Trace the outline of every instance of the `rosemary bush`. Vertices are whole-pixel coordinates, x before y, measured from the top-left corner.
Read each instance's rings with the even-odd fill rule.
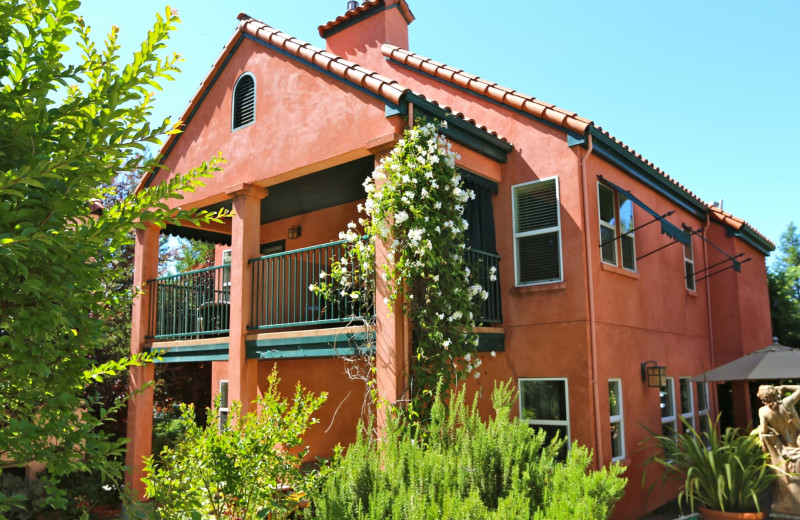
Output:
[[[626,481],[621,475],[624,469],[617,465],[597,471],[587,471],[591,458],[591,451],[574,443],[564,464],[556,461],[564,440],[545,443],[545,434],[510,416],[515,393],[509,384],[495,385],[492,397],[495,418],[483,422],[477,410],[477,397],[468,406],[464,389],[452,396],[447,406],[437,394],[432,407],[430,423],[426,429],[411,427],[402,414],[395,414],[389,419],[384,438],[377,440],[361,434],[345,455],[337,454],[332,463],[332,469],[313,499],[316,519],[357,519],[439,520],[444,519],[601,519],[609,516],[614,504],[621,498]]]

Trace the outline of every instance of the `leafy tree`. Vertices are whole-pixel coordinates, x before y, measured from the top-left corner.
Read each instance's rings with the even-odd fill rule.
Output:
[[[146,225],[208,220],[210,216],[185,210],[173,211],[161,202],[197,188],[200,178],[216,172],[219,158],[161,184],[122,198],[99,215],[92,213],[93,202],[104,200],[118,191],[112,182],[118,174],[150,171],[158,166],[157,160],[147,160],[140,155],[147,145],[158,144],[160,134],[178,131],[168,120],[155,126],[148,123],[153,97],[150,90],[177,71],[178,55],[164,56],[165,42],[178,21],[177,13],[169,10],[160,15],[129,64],[120,64],[116,27],[99,47],[92,39],[89,27],[75,13],[80,3],[72,0],[5,0],[0,3],[0,288],[0,468],[35,461],[47,463],[48,505],[63,508],[67,499],[54,486],[61,477],[92,468],[106,477],[120,477],[121,465],[112,458],[123,452],[123,440],[116,440],[98,427],[109,418],[109,408],[100,406],[97,416],[86,412],[98,403],[83,393],[88,383],[109,377],[145,360],[113,361],[99,365],[92,359],[109,335],[108,314],[130,299],[130,291],[106,293],[124,275],[113,269],[113,253],[131,243],[129,229]],[[67,65],[64,56],[71,42],[83,51],[79,65]],[[0,494],[0,517],[17,499]]]
[[[176,250],[176,254],[175,271],[179,273],[214,266],[215,246],[213,243],[189,239],[181,242]]]
[[[800,233],[794,223],[790,223],[782,235],[779,250],[779,255],[768,273],[768,280],[772,319],[773,333],[784,345],[800,348]]]

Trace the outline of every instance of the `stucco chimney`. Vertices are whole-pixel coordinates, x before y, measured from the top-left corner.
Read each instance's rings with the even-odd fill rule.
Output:
[[[374,69],[379,69],[383,61],[383,57],[380,48],[382,44],[388,43],[408,50],[408,25],[415,19],[405,0],[368,0],[361,5],[349,10],[343,15],[328,23],[319,27],[319,33],[326,41],[326,50],[355,62]]]

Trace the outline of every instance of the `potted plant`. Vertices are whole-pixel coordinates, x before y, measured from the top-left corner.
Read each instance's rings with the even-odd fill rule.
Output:
[[[662,451],[646,460],[664,467],[663,480],[677,480],[683,484],[678,498],[681,509],[686,502],[693,512],[698,505],[697,510],[703,520],[731,519],[758,520],[765,518],[758,500],[767,493],[777,476],[769,462],[768,456],[763,451],[757,434],[743,435],[733,428],[728,428],[720,436],[717,426],[718,420],[714,423],[709,420],[707,431],[699,432],[682,418],[684,433],[671,432],[666,435],[653,435],[645,445],[656,445]]]

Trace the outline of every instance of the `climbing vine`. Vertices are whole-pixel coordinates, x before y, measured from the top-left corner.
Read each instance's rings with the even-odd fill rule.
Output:
[[[364,215],[357,223],[351,222],[339,237],[349,243],[345,255],[333,263],[329,273],[320,272],[320,282],[311,286],[311,290],[330,295],[346,296],[355,301],[371,296],[374,289],[375,241],[382,241],[388,248],[387,260],[381,266],[381,273],[390,291],[384,302],[396,313],[398,304],[413,325],[412,357],[410,364],[411,399],[418,410],[427,410],[439,380],[449,386],[468,376],[479,377],[477,369],[481,362],[477,355],[478,336],[474,331],[476,314],[481,300],[488,299],[488,293],[475,279],[466,260],[465,232],[469,224],[463,217],[465,204],[476,195],[464,187],[461,175],[454,165],[458,156],[432,122],[407,130],[389,155],[385,157],[364,184],[367,200],[358,210]],[[361,240],[360,229],[373,240]]]

